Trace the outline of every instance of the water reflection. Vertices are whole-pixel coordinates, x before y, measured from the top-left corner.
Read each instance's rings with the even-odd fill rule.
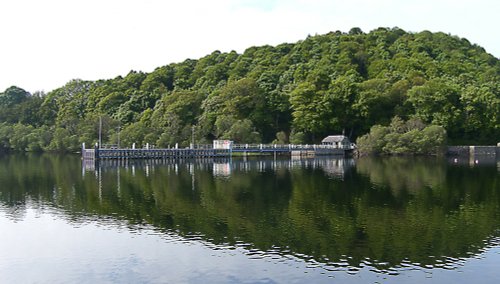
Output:
[[[177,174],[179,166],[188,166],[191,174],[195,173],[193,169],[202,170],[212,169],[213,176],[220,177],[230,177],[233,171],[240,172],[250,172],[255,171],[259,172],[272,171],[278,171],[282,169],[304,168],[321,169],[330,177],[335,178],[342,179],[349,169],[355,167],[355,160],[351,158],[334,158],[330,157],[302,158],[292,157],[292,159],[287,158],[273,159],[261,159],[256,157],[236,159],[228,158],[206,159],[190,159],[172,160],[168,159],[146,160],[105,160],[97,162],[86,160],[82,160],[82,174],[83,178],[88,172],[97,172],[103,169],[122,168],[131,169],[134,175],[137,168],[143,169],[148,177],[149,172],[157,167],[162,167],[173,168]]]
[[[22,220],[27,207],[57,208],[77,225],[90,219],[120,224],[126,223],[130,230],[153,229],[159,233],[208,244],[215,250],[229,248],[240,249],[251,257],[262,258],[275,256],[305,259],[311,266],[334,272],[356,273],[368,267],[375,273],[391,275],[410,269],[455,269],[463,265],[467,259],[479,257],[489,248],[499,246],[500,213],[499,174],[495,166],[470,167],[452,163],[436,158],[419,158],[307,159],[247,159],[188,161],[106,161],[97,165],[82,165],[78,157],[36,156],[7,156],[0,160],[0,200],[9,218]]]
[[[500,170],[500,160],[498,157],[490,155],[483,155],[479,156],[469,156],[471,157],[463,156],[452,156],[447,158],[448,163],[451,164],[459,166],[480,167],[492,167],[496,166],[499,172]]]

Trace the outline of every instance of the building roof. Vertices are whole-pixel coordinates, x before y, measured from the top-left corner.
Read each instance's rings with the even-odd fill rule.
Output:
[[[322,143],[335,143],[342,142],[346,140],[348,141],[348,138],[346,136],[342,135],[331,135],[329,136],[328,136],[322,140]]]

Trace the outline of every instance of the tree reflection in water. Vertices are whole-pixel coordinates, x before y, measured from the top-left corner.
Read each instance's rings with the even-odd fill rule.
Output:
[[[135,229],[152,226],[159,232],[174,233],[186,238],[200,238],[215,245],[242,247],[250,253],[270,251],[323,263],[325,268],[340,269],[347,266],[352,269],[370,265],[385,273],[410,265],[451,268],[461,264],[461,260],[479,254],[489,246],[498,244],[500,202],[499,173],[495,164],[476,167],[435,158],[362,158],[357,160],[332,158],[306,159],[250,159],[178,161],[107,161],[97,165],[80,163],[79,157],[42,155],[24,156],[11,155],[0,158],[0,201],[8,209],[10,218],[22,219],[27,201],[40,206],[62,208],[68,219],[77,223],[92,219],[114,220],[118,223],[126,222]]]

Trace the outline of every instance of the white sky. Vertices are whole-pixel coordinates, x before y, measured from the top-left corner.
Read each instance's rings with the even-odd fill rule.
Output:
[[[131,70],[150,72],[157,67],[191,58],[197,59],[217,50],[224,52],[235,50],[240,53],[250,46],[275,45],[285,42],[295,42],[308,36],[339,30],[347,33],[352,27],[359,27],[365,32],[381,27],[399,27],[410,32],[418,32],[423,30],[440,31],[465,38],[481,46],[496,57],[500,57],[500,1],[495,0],[283,0],[95,0],[0,0],[0,93],[13,84],[33,93],[42,90],[46,92],[62,86],[70,80],[78,78],[88,80],[107,79],[126,74]]]

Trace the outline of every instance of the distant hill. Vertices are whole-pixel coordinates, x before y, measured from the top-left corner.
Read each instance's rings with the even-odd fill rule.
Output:
[[[117,140],[119,129],[122,145],[151,143],[159,146],[188,145],[194,137],[195,143],[206,143],[215,138],[226,138],[241,142],[317,142],[326,135],[344,132],[353,139],[368,132],[374,124],[387,125],[395,115],[405,119],[416,118],[427,124],[441,125],[446,129],[451,143],[493,144],[500,140],[500,60],[465,39],[441,33],[422,32],[410,33],[398,28],[381,28],[365,33],[356,27],[346,33],[336,32],[308,37],[302,41],[271,46],[249,47],[243,54],[215,52],[197,60],[190,59],[160,67],[150,73],[132,71],[126,76],[107,80],[91,81],[73,80],[46,95],[23,93],[22,89],[13,87],[0,94],[0,133],[0,141],[4,148],[25,149],[77,149],[82,141],[91,144],[96,142],[98,117],[103,117],[103,140],[112,143]],[[32,133],[32,141],[19,141],[11,137],[22,128],[23,133]]]

